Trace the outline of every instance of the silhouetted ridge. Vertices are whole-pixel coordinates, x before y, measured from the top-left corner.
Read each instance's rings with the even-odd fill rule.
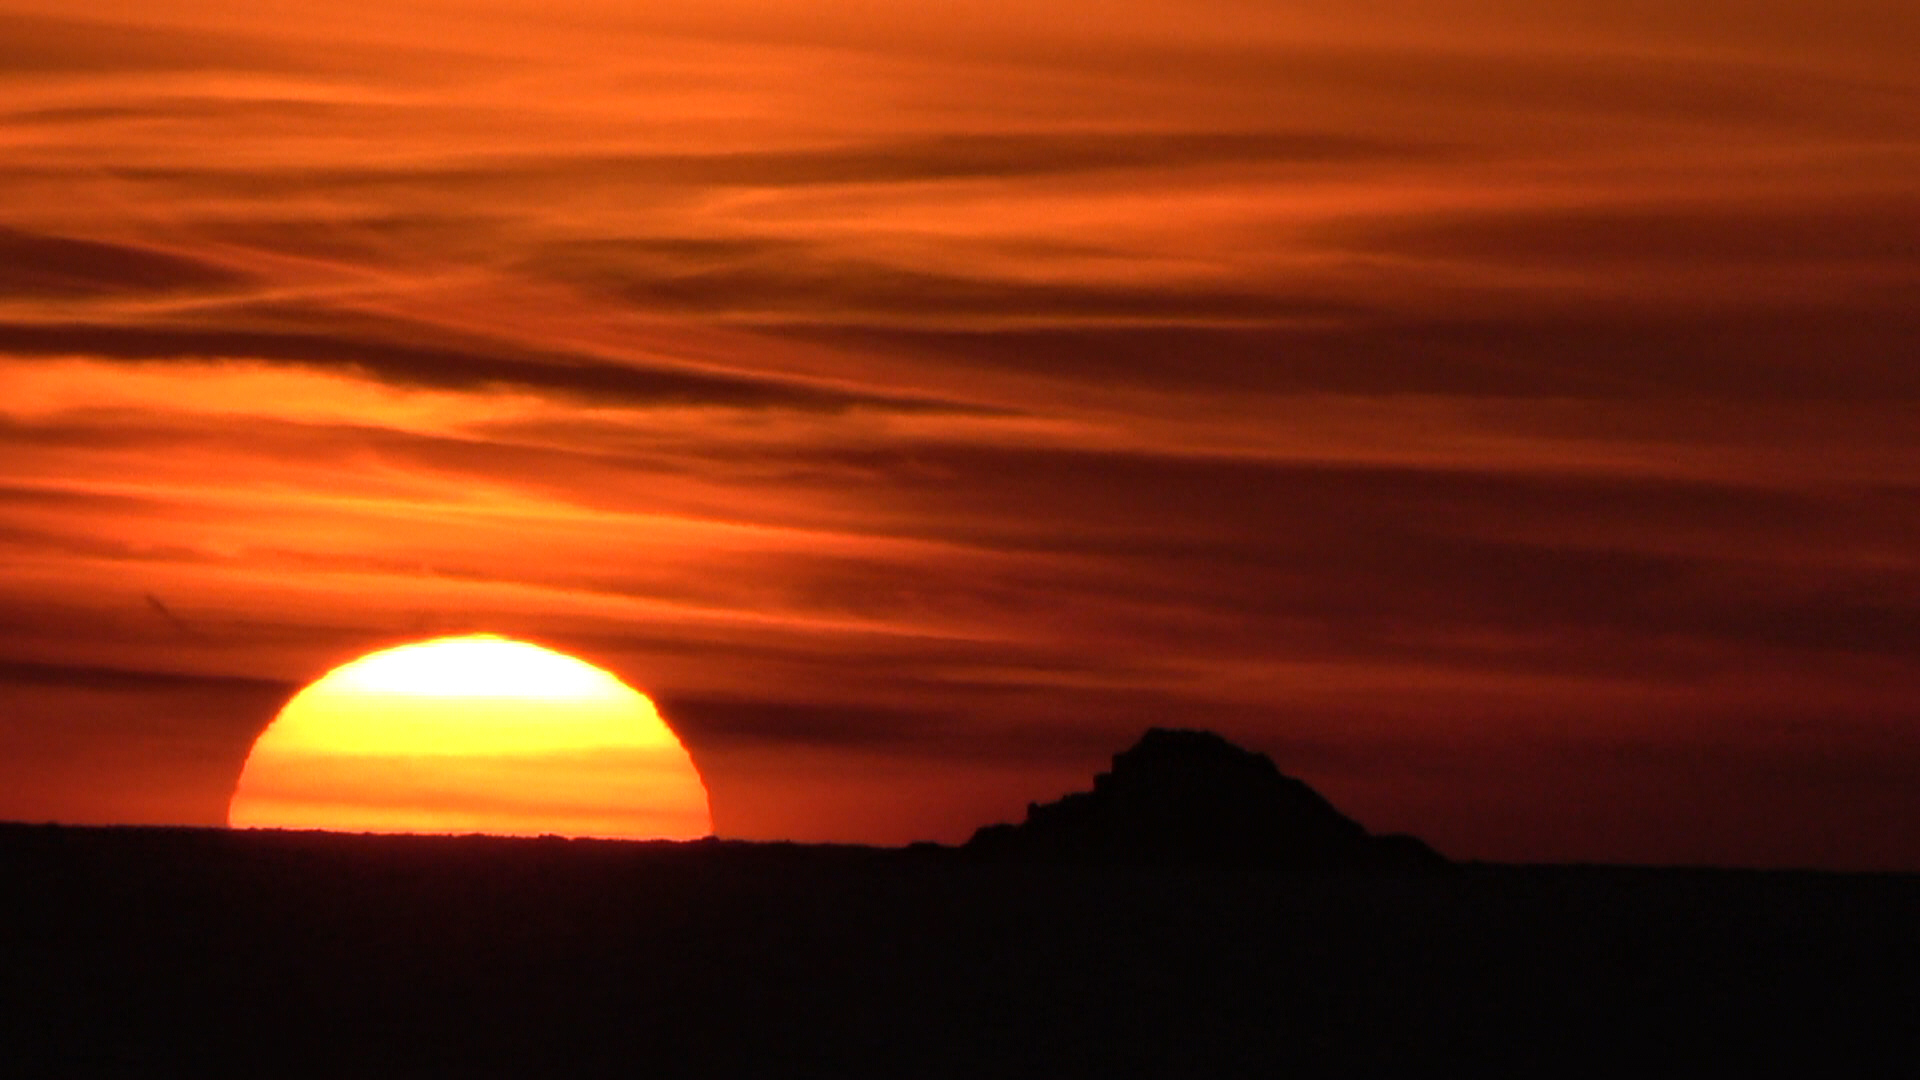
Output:
[[[1114,756],[1111,771],[1096,775],[1091,792],[1073,793],[1049,804],[1030,804],[1025,823],[988,826],[977,831],[966,849],[982,855],[1048,860],[1283,865],[1309,867],[1357,865],[1436,865],[1445,861],[1414,837],[1373,837],[1302,781],[1282,774],[1266,755],[1246,750],[1211,732],[1153,728],[1133,747]]]

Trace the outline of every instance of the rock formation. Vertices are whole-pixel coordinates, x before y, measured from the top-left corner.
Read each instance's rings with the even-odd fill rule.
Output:
[[[1133,747],[1114,756],[1111,771],[1096,775],[1092,791],[1069,794],[1054,803],[1030,804],[1025,823],[988,826],[977,831],[965,850],[983,857],[1043,861],[1210,864],[1304,867],[1444,865],[1443,859],[1414,837],[1373,837],[1300,780],[1282,774],[1266,755],[1244,749],[1211,732],[1153,728]]]

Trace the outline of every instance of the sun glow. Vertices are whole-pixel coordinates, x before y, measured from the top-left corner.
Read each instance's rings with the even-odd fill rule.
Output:
[[[229,807],[229,825],[381,832],[445,832],[687,839],[712,833],[706,790],[685,749],[648,699],[606,671],[552,650],[488,634],[431,640],[376,652],[335,669],[298,693],[254,744]]]

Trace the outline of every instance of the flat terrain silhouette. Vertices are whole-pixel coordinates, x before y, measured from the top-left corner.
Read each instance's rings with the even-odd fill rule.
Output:
[[[1142,1074],[1211,1076],[1354,1067],[1570,1067],[1912,1064],[1920,984],[1920,876],[1459,864],[1423,857],[1377,860],[1206,857],[1170,860],[1158,833],[1139,859],[1108,842],[1096,856],[1034,853],[1011,827],[970,846],[891,849],[711,841],[671,843],[0,825],[0,1035],[13,1060],[143,1075],[237,1068],[254,1075],[643,1074],[674,1068],[792,1074],[927,1076]],[[1292,805],[1354,841],[1337,812],[1314,796]],[[1229,803],[1271,786],[1259,762],[1240,762],[1255,781]],[[1133,784],[1133,759],[1095,790]]]

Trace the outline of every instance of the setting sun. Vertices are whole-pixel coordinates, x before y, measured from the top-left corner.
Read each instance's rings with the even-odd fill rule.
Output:
[[[434,639],[375,652],[333,670],[295,695],[253,746],[229,807],[229,825],[370,832],[542,834],[650,839],[691,839],[712,833],[707,793],[690,757],[649,699],[604,670],[547,648],[490,635]]]

